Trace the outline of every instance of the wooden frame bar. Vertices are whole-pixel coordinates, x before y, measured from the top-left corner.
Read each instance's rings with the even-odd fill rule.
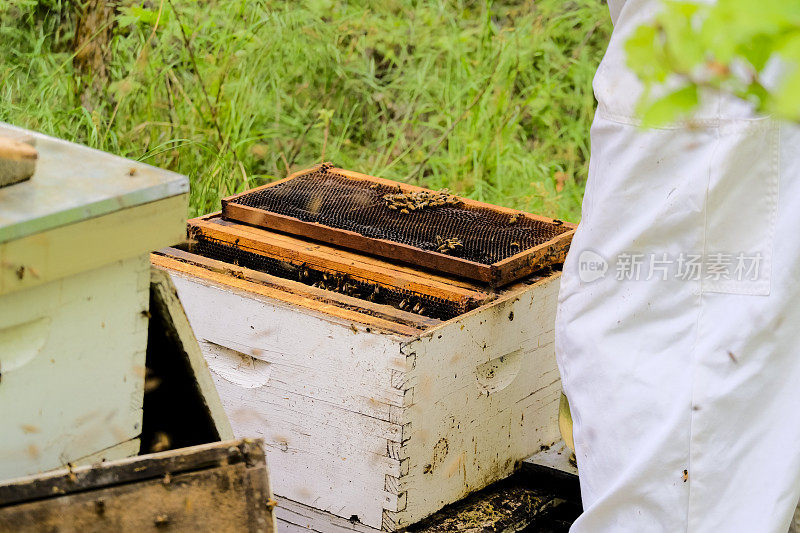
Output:
[[[425,326],[420,324],[412,326],[344,306],[340,302],[330,299],[330,291],[326,291],[328,298],[321,299],[312,294],[288,291],[285,286],[288,281],[276,277],[276,286],[271,286],[259,281],[248,279],[242,270],[221,272],[214,268],[180,260],[168,255],[153,253],[150,258],[153,266],[187,278],[201,280],[205,284],[226,287],[238,293],[268,298],[290,306],[297,306],[309,309],[318,314],[355,324],[360,324],[369,329],[394,333],[412,338],[418,336]],[[240,271],[243,277],[236,277]],[[364,308],[363,303],[359,307]]]
[[[392,289],[407,290],[464,305],[467,309],[488,301],[492,296],[485,288],[475,284],[424,272],[416,269],[326,245],[267,230],[226,221],[216,213],[189,220],[188,225],[190,237],[203,236],[263,256],[281,260],[297,266],[302,265],[330,273],[347,275],[351,278]]]
[[[268,188],[319,170],[320,164],[309,169],[295,173],[285,179],[239,194],[222,199],[222,216],[227,219],[292,234],[407,263],[445,273],[476,280],[494,286],[501,286],[555,263],[563,262],[576,226],[549,218],[521,212],[468,199],[461,199],[465,205],[523,217],[550,224],[561,225],[569,229],[546,242],[490,265],[480,263],[384,239],[371,238],[356,232],[304,221],[293,217],[239,204],[237,200],[245,195]],[[336,168],[328,168],[332,172],[353,179],[395,187],[406,193],[428,190],[423,188]]]
[[[232,276],[237,279],[251,281],[280,289],[292,294],[327,303],[331,303],[403,325],[422,330],[437,325],[443,321],[397,309],[387,305],[379,304],[335,292],[313,287],[299,282],[281,278],[250,269],[234,265],[170,247],[153,253],[150,260],[156,264],[180,270],[172,260],[182,262],[187,264],[183,271],[196,274],[201,277],[198,270],[186,267],[195,266],[214,272]]]

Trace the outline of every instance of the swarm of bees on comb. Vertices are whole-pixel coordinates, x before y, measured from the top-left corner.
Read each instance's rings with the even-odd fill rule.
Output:
[[[460,249],[463,248],[463,243],[460,239],[456,238],[452,238],[444,239],[437,235],[436,238],[436,243],[437,247],[436,251],[440,253],[448,254]]]
[[[380,287],[376,286],[372,287],[366,287],[351,280],[348,276],[330,273],[321,273],[321,276],[315,281],[312,280],[312,272],[304,266],[299,269],[299,281],[309,284],[313,287],[336,292],[350,296],[367,300],[373,302],[380,299],[381,293]]]
[[[377,284],[373,287],[360,285],[348,278],[349,276],[330,273],[322,273],[320,278],[315,281],[311,282],[314,275],[309,269],[304,266],[300,268],[299,281],[311,284],[312,287],[333,291],[358,298],[367,300],[372,302],[393,304],[385,301],[387,295]],[[421,300],[411,297],[407,297],[398,302],[393,305],[399,309],[419,314],[425,314],[426,310]]]
[[[400,192],[393,194],[386,194],[382,197],[387,203],[387,207],[391,210],[398,211],[402,214],[407,214],[427,208],[449,206],[457,206],[463,202],[457,197],[450,194],[446,188],[438,192],[430,191],[420,191],[404,193]]]

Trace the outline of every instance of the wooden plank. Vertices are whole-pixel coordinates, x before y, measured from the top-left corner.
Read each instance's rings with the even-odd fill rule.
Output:
[[[0,482],[0,506],[5,506],[26,501],[51,498],[55,495],[61,495],[137,481],[158,478],[168,473],[172,474],[181,472],[230,464],[261,462],[265,461],[262,446],[258,440],[240,439],[222,443],[216,442],[192,447],[121,459],[98,464],[78,466],[53,470],[43,473]]]
[[[378,304],[343,294],[307,285],[301,282],[285,279],[258,271],[223,262],[174,248],[165,248],[155,253],[159,255],[165,255],[218,272],[228,274],[240,279],[245,279],[282,289],[288,292],[326,302],[333,303],[384,319],[417,328],[422,330],[440,324],[441,320],[424,316],[392,307],[388,305]]]
[[[532,250],[520,252],[493,265],[492,275],[496,280],[513,279],[520,279],[540,270],[542,264],[551,265],[563,263],[569,249],[575,230],[573,229],[555,237]]]
[[[189,195],[184,194],[114,212],[106,215],[59,227],[0,244],[0,295],[31,288],[157,249],[180,242],[185,238],[185,214]]]
[[[29,179],[34,174],[38,157],[38,153],[33,145],[34,141],[31,139],[15,139],[4,136],[0,136],[0,187],[11,185]]]
[[[0,531],[106,531],[135,532],[165,527],[177,531],[242,531],[272,533],[276,527],[271,510],[274,505],[267,477],[265,458],[260,442],[245,439],[204,445],[95,465],[63,470],[11,481],[0,484]]]
[[[507,284],[552,264],[547,261],[562,261],[574,233],[575,225],[558,220],[463,198],[459,198],[465,205],[472,208],[487,209],[505,214],[514,215],[552,225],[563,226],[567,231],[545,243],[521,252],[515,256],[490,265],[419,248],[396,241],[368,237],[356,232],[305,221],[285,215],[237,203],[239,198],[257,191],[266,189],[318,170],[322,164],[296,173],[285,179],[222,199],[222,213],[224,218],[301,236],[371,254],[416,265],[439,272],[472,279],[497,287]],[[332,167],[328,171],[350,178],[393,187],[405,192],[430,191],[419,187]]]
[[[175,356],[187,359],[192,374],[191,378],[195,381],[218,435],[221,440],[229,440],[234,438],[233,431],[227,416],[224,411],[218,394],[207,365],[170,277],[167,272],[156,268],[151,268],[151,290],[152,294],[151,319],[158,320],[158,324],[170,337],[174,337],[177,352]]]
[[[0,136],[0,159],[10,161],[26,161],[24,160],[35,161],[38,157],[38,153],[32,145],[18,140],[3,136]]]
[[[190,233],[194,232],[229,243],[238,243],[264,255],[298,264],[305,263],[323,270],[371,280],[388,286],[411,290],[439,298],[456,301],[470,300],[483,301],[488,297],[485,286],[452,277],[446,277],[366,255],[261,228],[249,226],[226,220],[217,214],[189,220]]]
[[[170,257],[156,254],[151,254],[151,263],[157,267],[177,272],[215,284],[220,285],[245,293],[254,294],[280,301],[289,305],[304,307],[322,315],[351,321],[357,324],[362,324],[367,327],[396,333],[406,336],[416,336],[420,329],[364,313],[341,307],[335,304],[317,300],[258,283],[238,278],[227,273],[221,273],[196,265],[186,263]]]
[[[364,525],[353,516],[349,519],[337,516],[294,501],[290,499],[276,496],[277,505],[275,511],[279,530],[283,533],[299,533],[303,532],[320,533],[377,533],[382,530]]]

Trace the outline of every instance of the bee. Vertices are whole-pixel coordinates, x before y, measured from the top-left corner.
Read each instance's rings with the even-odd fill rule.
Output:
[[[561,220],[557,219],[553,219],[552,222],[554,225],[559,226],[564,224],[565,223]]]
[[[399,304],[398,307],[403,310],[405,310],[407,306],[407,300],[403,299]]]
[[[162,431],[159,431],[154,434],[153,440],[150,446],[150,453],[164,451],[170,448],[172,443],[170,436],[166,433]]]
[[[510,245],[511,247],[516,248],[520,248],[520,244],[517,242],[512,242]]]
[[[403,214],[409,214],[410,211],[406,208],[404,208],[399,211]]]
[[[414,307],[413,306],[412,312],[417,313],[419,313],[421,306],[420,302],[417,302]]]
[[[520,216],[517,212],[516,214],[511,215],[511,216],[508,221],[508,224],[511,225],[516,224]]]

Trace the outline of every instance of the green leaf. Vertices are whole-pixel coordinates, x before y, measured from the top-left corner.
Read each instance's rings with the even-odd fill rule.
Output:
[[[769,107],[770,111],[783,118],[795,121],[800,121],[800,88],[800,67],[795,67],[791,73],[784,80],[777,91],[773,94]]]
[[[664,81],[669,73],[663,54],[656,45],[659,36],[657,28],[650,26],[639,26],[625,44],[625,50],[627,54],[627,66],[643,80],[646,84]]]
[[[642,119],[642,125],[645,127],[656,127],[663,126],[672,122],[679,117],[687,114],[693,110],[697,105],[699,101],[698,90],[696,85],[692,84],[677,90],[653,102],[646,102],[642,108],[641,104],[639,109]]]
[[[694,4],[688,4],[684,2],[669,2],[665,11],[657,18],[664,29],[665,47],[669,54],[669,58],[674,68],[682,72],[688,73],[705,60],[704,48],[694,28],[694,16],[698,11],[698,6]]]
[[[775,49],[775,37],[768,35],[761,34],[755,36],[751,41],[741,44],[736,50],[753,66],[756,71],[761,71],[772,56]]]

